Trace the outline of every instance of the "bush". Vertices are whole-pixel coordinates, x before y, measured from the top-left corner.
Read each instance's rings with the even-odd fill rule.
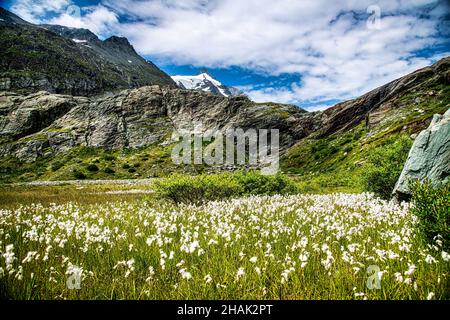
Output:
[[[116,157],[111,155],[104,155],[103,158],[105,161],[115,161],[116,159]]]
[[[382,198],[389,199],[391,196],[392,191],[400,175],[407,157],[413,141],[408,136],[402,136],[396,140],[389,141],[384,145],[374,150],[368,157],[368,161],[362,174],[362,180],[363,186],[366,191],[373,192]]]
[[[450,183],[440,185],[434,188],[429,181],[422,183],[417,181],[410,183],[410,189],[412,193],[412,198],[413,206],[411,210],[419,219],[419,230],[427,241],[432,242],[439,234],[442,239],[445,248],[450,248]]]
[[[82,172],[77,170],[74,170],[73,173],[74,177],[77,179],[81,180],[86,179],[87,176]]]
[[[104,169],[104,172],[108,174],[113,174],[116,172],[114,170],[109,167],[108,167]]]
[[[235,174],[235,178],[242,187],[244,195],[264,195],[287,194],[297,193],[297,188],[295,184],[289,179],[286,176],[279,174],[272,176],[263,175],[255,172],[251,172],[247,173],[241,173]]]
[[[98,172],[99,170],[98,166],[95,164],[90,164],[86,167],[88,171],[93,172]]]
[[[208,175],[204,174],[196,176],[191,176],[179,174],[175,174],[167,178],[162,179],[155,182],[155,190],[159,196],[171,199],[177,203],[199,203],[204,201],[219,200],[232,197],[236,197],[250,195],[266,195],[295,193],[297,190],[296,186],[287,178],[281,175],[269,176],[265,176],[255,172],[250,172],[246,173],[225,173]]]
[[[60,168],[64,166],[64,164],[63,163],[59,161],[54,161],[56,162],[52,163],[51,168],[52,171],[56,171],[60,169]]]

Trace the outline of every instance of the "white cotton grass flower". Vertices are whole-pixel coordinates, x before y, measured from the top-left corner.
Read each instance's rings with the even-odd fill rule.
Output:
[[[425,259],[425,262],[428,264],[432,264],[437,262],[435,258],[432,256],[428,254]]]
[[[84,271],[82,267],[75,265],[74,265],[70,263],[67,267],[66,273],[64,274],[69,275],[78,275],[76,276],[81,277]]]
[[[176,267],[179,268],[185,264],[185,262],[186,261],[182,260],[180,262],[176,264]]]
[[[23,279],[23,267],[21,266],[19,266],[15,276],[15,280],[16,278],[19,282],[20,281]]]
[[[305,268],[307,264],[308,258],[308,253],[303,253],[299,255],[299,261],[301,262],[300,266],[301,268]]]
[[[417,268],[415,265],[411,264],[409,264],[409,269],[406,271],[404,273],[405,276],[408,276],[413,274]]]
[[[412,284],[413,280],[412,282],[412,278],[405,278],[404,281],[405,284]]]
[[[401,282],[402,284],[403,280],[403,276],[400,272],[396,272],[394,275],[396,279],[397,282]]]
[[[237,272],[236,277],[237,281],[238,280],[244,276],[245,275],[245,271],[243,267],[240,267]]]
[[[22,264],[28,263],[32,261],[37,254],[39,252],[35,251],[32,251],[28,252],[26,257],[22,260]]]
[[[435,297],[435,293],[433,292],[429,292],[427,296],[427,300],[431,300]]]
[[[188,249],[188,253],[193,253],[199,246],[199,242],[200,241],[196,240],[194,241],[190,244]]]
[[[3,256],[5,260],[6,270],[9,271],[13,270],[13,264],[16,259],[14,251],[14,245],[12,244],[10,244],[6,246],[5,250],[7,250],[1,255]]]
[[[446,253],[448,252],[442,251],[441,254],[442,259],[446,262],[448,262],[450,259],[450,254]]]
[[[363,292],[356,292],[358,293],[354,293],[354,295],[356,298],[361,297],[363,297],[364,300],[367,300],[367,297],[365,293]]]
[[[153,266],[150,266],[148,269],[149,275],[146,279],[145,281],[147,282],[147,283],[152,281],[155,274],[155,270],[154,270]]]
[[[248,260],[252,263],[256,263],[257,261],[257,257],[255,256],[251,258]]]
[[[192,274],[190,272],[186,271],[187,270],[183,268],[179,270],[180,275],[181,273],[182,279],[184,279],[188,280],[192,279]]]
[[[210,274],[208,274],[204,277],[204,281],[207,283],[211,283],[213,279],[212,278]]]

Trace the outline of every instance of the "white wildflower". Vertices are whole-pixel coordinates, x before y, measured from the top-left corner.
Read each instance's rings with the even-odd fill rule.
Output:
[[[213,279],[212,278],[210,274],[209,274],[205,276],[204,279],[206,283],[211,283]]]
[[[236,279],[239,279],[245,275],[245,272],[243,267],[240,267],[237,272],[236,277]]]

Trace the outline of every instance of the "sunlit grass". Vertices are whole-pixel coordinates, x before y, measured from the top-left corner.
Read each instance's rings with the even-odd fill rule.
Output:
[[[380,200],[368,194],[333,194],[326,195],[251,197],[220,202],[212,202],[197,206],[177,205],[149,198],[145,201],[119,201],[88,205],[69,203],[58,205],[31,205],[0,211],[0,292],[3,298],[30,299],[425,299],[449,299],[449,255],[441,250],[439,239],[434,246],[426,245],[416,233],[416,218],[410,214],[408,205],[400,205]],[[379,267],[381,274],[381,289],[367,288],[367,268],[372,265]],[[67,288],[67,280],[73,270],[81,270],[81,284],[79,290]]]

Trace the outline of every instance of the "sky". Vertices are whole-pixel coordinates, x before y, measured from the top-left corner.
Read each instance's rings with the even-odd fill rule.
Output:
[[[346,0],[277,0],[98,0],[94,1],[80,0],[0,0],[2,5],[26,20],[35,23],[48,23],[89,29],[103,39],[113,35],[126,36],[140,55],[153,62],[170,75],[196,75],[200,69],[207,68],[209,73],[224,84],[239,88],[257,102],[269,101],[295,104],[309,110],[321,110],[342,101],[354,98],[417,69],[430,65],[443,57],[450,55],[450,1],[446,0]]]

